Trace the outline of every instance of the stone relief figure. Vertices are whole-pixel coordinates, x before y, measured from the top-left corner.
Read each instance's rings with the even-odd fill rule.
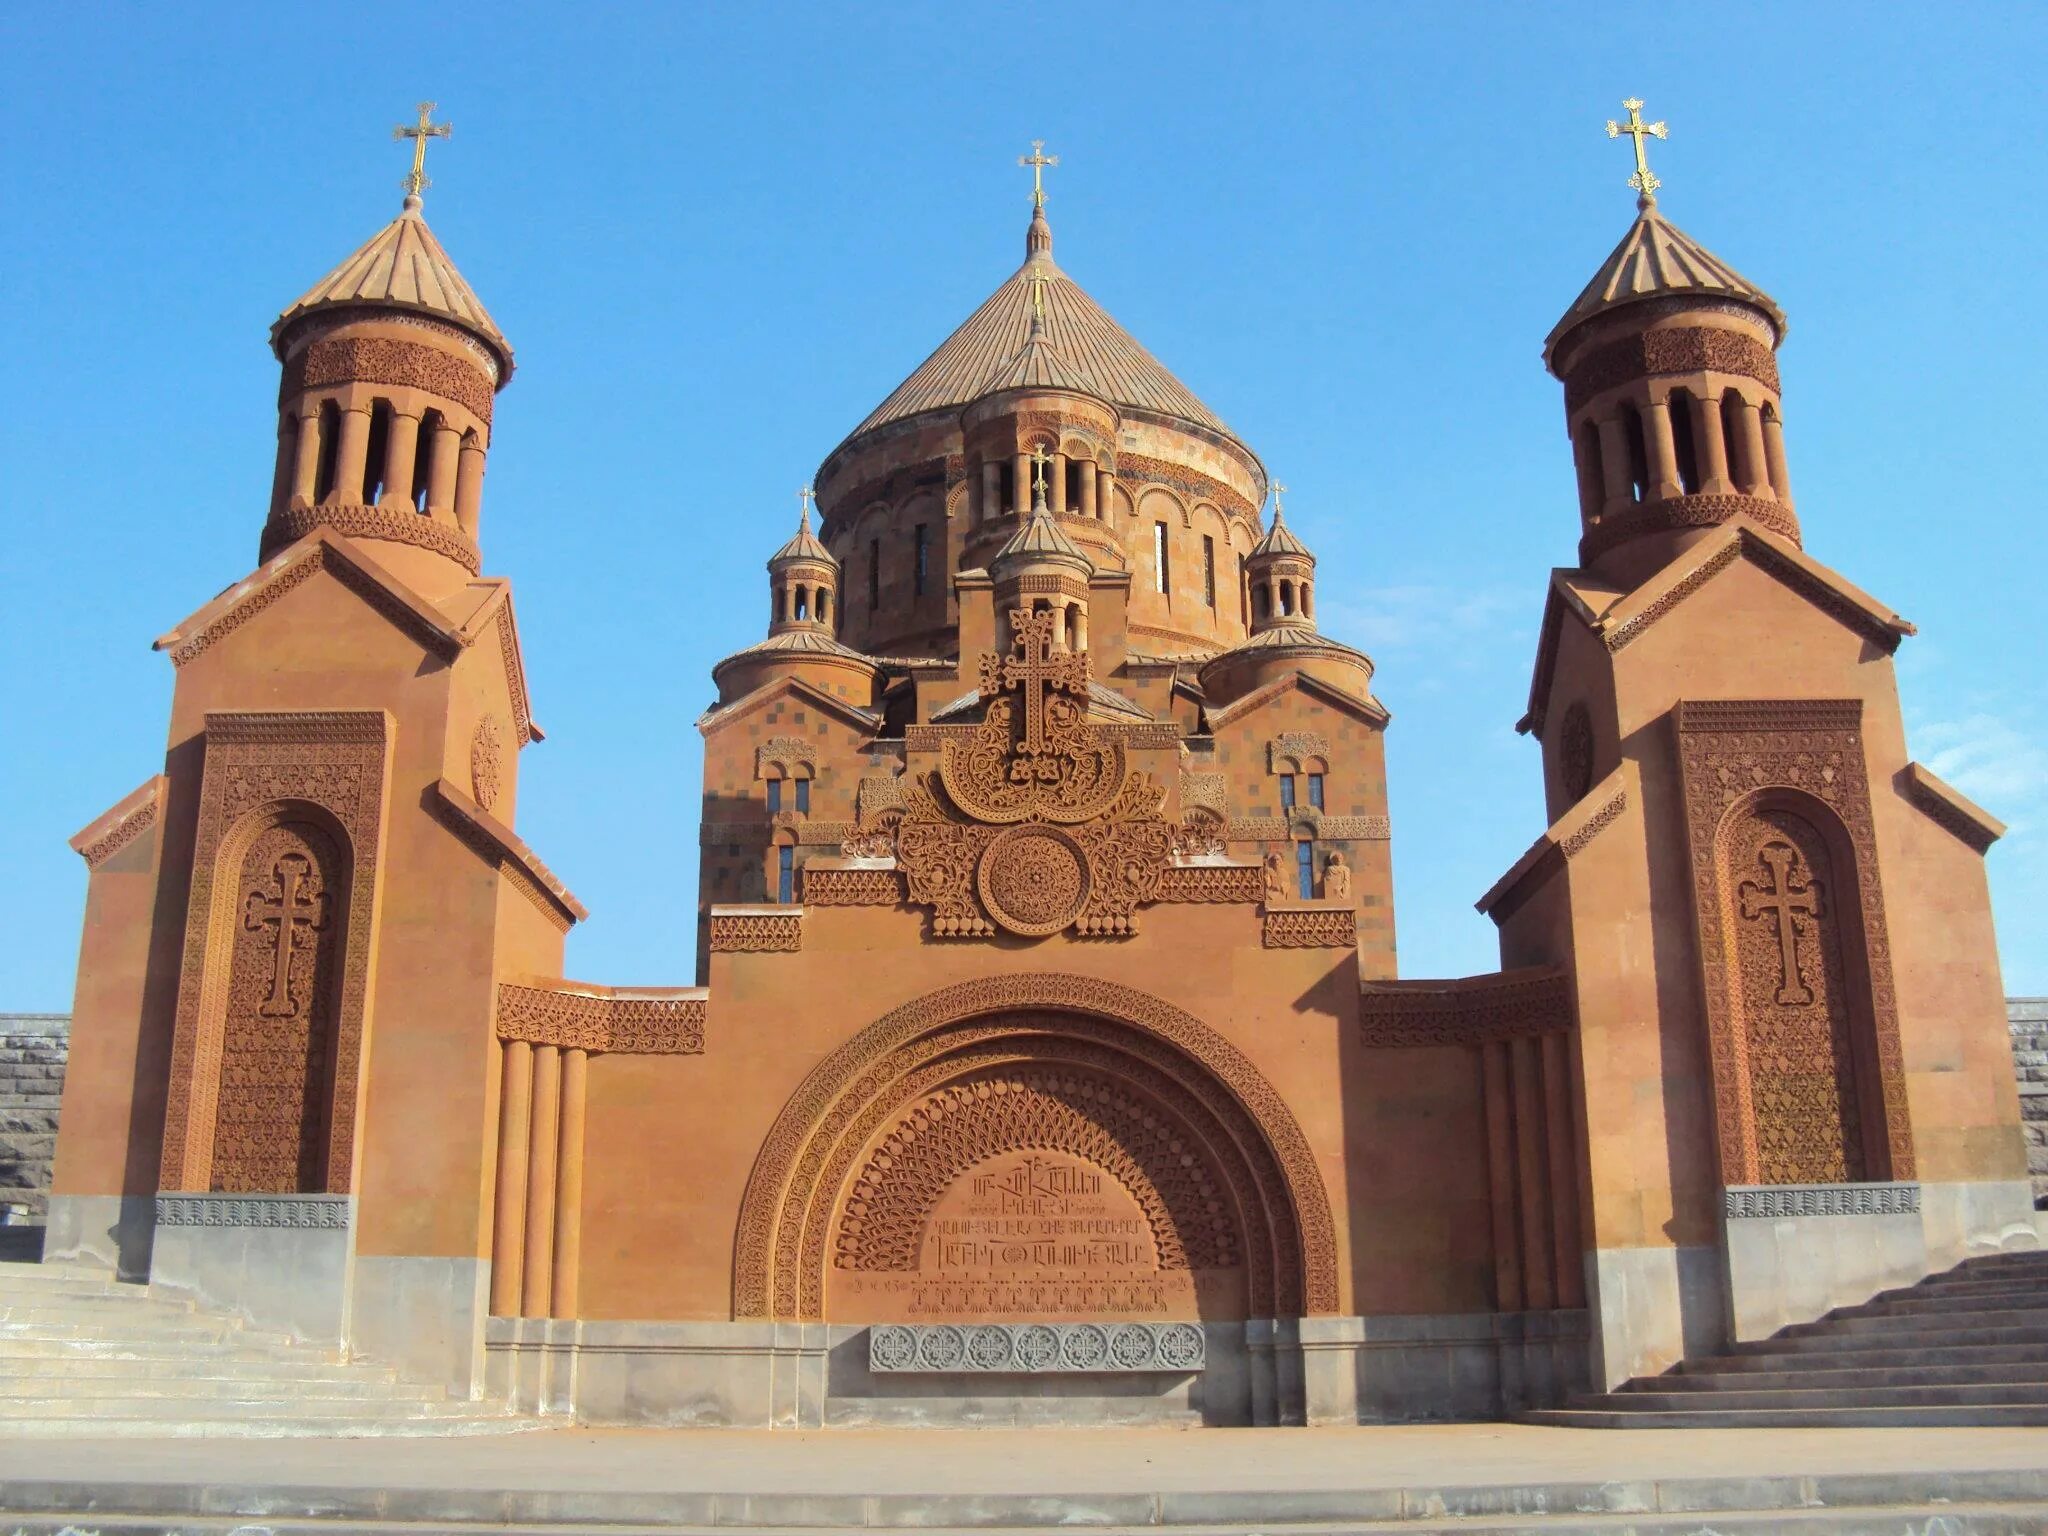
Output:
[[[1265,857],[1263,875],[1266,902],[1270,904],[1285,902],[1291,897],[1285,862],[1276,850]]]
[[[1351,873],[1340,852],[1333,852],[1328,857],[1324,868],[1323,885],[1323,898],[1333,902],[1349,903],[1352,895]]]

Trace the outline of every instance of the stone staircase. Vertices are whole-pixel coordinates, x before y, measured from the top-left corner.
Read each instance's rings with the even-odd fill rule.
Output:
[[[68,1051],[68,1015],[0,1014],[0,1227],[39,1227],[44,1223],[54,1155],[60,1097]]]
[[[113,1436],[464,1435],[541,1427],[499,1405],[450,1398],[441,1387],[406,1382],[386,1367],[340,1360],[331,1352],[257,1329],[84,1268],[56,1264],[0,1263],[0,1440],[31,1434]]]
[[[1888,1290],[1863,1305],[1836,1309],[1819,1321],[1787,1327],[1768,1339],[1737,1344],[1721,1355],[1686,1361],[1665,1376],[1633,1379],[1614,1392],[1573,1394],[1564,1407],[1518,1415],[1524,1422],[1581,1427],[2048,1426],[2048,1250],[1977,1257],[1910,1287]]]

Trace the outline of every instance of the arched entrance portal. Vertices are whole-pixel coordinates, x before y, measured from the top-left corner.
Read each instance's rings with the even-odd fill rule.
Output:
[[[911,1003],[871,1025],[820,1064],[783,1109],[752,1174],[742,1213],[735,1280],[737,1316],[859,1323],[923,1318],[1290,1317],[1336,1310],[1336,1261],[1329,1205],[1309,1148],[1285,1105],[1241,1053],[1190,1015],[1127,987],[1075,976],[1025,975],[960,984]]]

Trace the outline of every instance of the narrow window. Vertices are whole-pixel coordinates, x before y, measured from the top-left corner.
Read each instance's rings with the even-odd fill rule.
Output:
[[[1741,413],[1743,402],[1738,392],[1726,389],[1719,400],[1722,436],[1725,458],[1738,490],[1767,477],[1757,473],[1757,467],[1749,464],[1748,439],[1743,430]]]
[[[767,780],[766,787],[767,809],[770,815],[778,814],[782,807],[782,781],[778,778]]]
[[[1295,776],[1291,773],[1280,776],[1280,802],[1283,813],[1293,810],[1296,803],[1296,793]]]
[[[928,526],[921,524],[914,527],[914,595],[923,596],[926,590],[928,559]]]
[[[808,618],[807,589],[801,586],[794,588],[794,620],[803,621]]]
[[[1071,512],[1078,513],[1082,504],[1081,478],[1085,468],[1081,461],[1069,458],[1065,473],[1065,507]]]
[[[1288,580],[1284,580],[1279,583],[1280,607],[1282,616],[1292,616],[1295,612],[1294,583]]]
[[[1254,617],[1262,621],[1269,616],[1270,596],[1267,588],[1263,583],[1252,589],[1252,604]]]
[[[991,516],[1013,509],[1016,505],[1016,483],[1014,465],[1006,463],[999,466],[999,492],[996,507],[989,509]]]
[[[422,416],[417,429],[418,437],[414,463],[414,482],[410,498],[417,512],[424,514],[428,508],[432,456],[438,433],[443,424],[443,416],[437,411],[429,409]]]
[[[794,900],[793,850],[791,846],[784,845],[778,848],[778,868],[777,901],[781,904],[792,904]]]
[[[1212,536],[1204,535],[1202,539],[1203,551],[1203,590],[1205,603],[1213,610],[1216,606],[1216,578],[1214,542]]]
[[[1240,594],[1241,621],[1248,629],[1251,617],[1251,602],[1250,591],[1246,576],[1244,557],[1240,554],[1237,558],[1237,583]]]
[[[1315,858],[1313,841],[1297,842],[1297,867],[1299,894],[1301,901],[1312,901],[1315,896]]]
[[[1167,523],[1159,521],[1155,523],[1155,590],[1162,595],[1170,595],[1170,584]]]
[[[360,502],[366,505],[375,505],[385,489],[383,481],[391,429],[391,409],[388,402],[378,399],[372,408]]]
[[[1575,441],[1575,456],[1578,469],[1582,516],[1588,523],[1598,519],[1604,500],[1604,476],[1601,461],[1597,426],[1589,420],[1582,423]]]
[[[337,476],[339,425],[339,408],[332,399],[321,402],[318,414],[319,445],[315,492],[315,501],[324,501],[334,492]]]
[[[1677,472],[1682,492],[1689,495],[1701,490],[1695,424],[1695,403],[1691,393],[1678,389],[1669,396],[1668,413],[1670,418]]]
[[[816,619],[821,624],[830,624],[829,606],[830,602],[830,592],[826,589],[820,589],[817,594],[816,603]]]
[[[1309,773],[1308,777],[1308,791],[1310,804],[1318,810],[1324,809],[1324,776],[1320,773]]]
[[[879,539],[870,541],[868,581],[868,594],[871,614],[879,610]]]
[[[795,809],[798,813],[808,815],[810,811],[810,779],[800,778],[794,781]]]
[[[1629,461],[1629,469],[1634,499],[1640,503],[1645,497],[1648,486],[1645,435],[1640,415],[1633,405],[1624,403],[1621,408],[1621,419]]]

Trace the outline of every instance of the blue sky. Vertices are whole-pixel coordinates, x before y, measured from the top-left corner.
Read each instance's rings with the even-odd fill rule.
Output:
[[[1291,491],[1290,520],[1321,556],[1320,617],[1377,658],[1388,736],[1403,974],[1464,974],[1496,964],[1491,926],[1470,905],[1542,828],[1535,745],[1517,736],[1547,568],[1574,558],[1574,488],[1558,390],[1539,365],[1540,340],[1631,219],[1628,151],[1601,130],[1630,93],[1673,130],[1652,152],[1669,216],[1773,294],[1793,319],[1783,360],[1790,467],[1809,550],[1921,626],[1899,655],[1913,752],[2014,827],[1989,856],[2009,991],[2048,994],[2048,701],[2042,684],[2041,288],[2048,162],[2036,118],[2048,9],[2015,6],[1073,5],[844,7],[10,6],[0,28],[9,68],[0,485],[11,542],[3,590],[17,651],[3,683],[10,749],[0,761],[0,1010],[69,1006],[85,877],[64,839],[160,767],[172,671],[148,642],[252,566],[271,473],[276,372],[263,340],[274,314],[396,211],[406,159],[389,130],[429,97],[456,131],[431,153],[428,219],[517,347],[520,371],[500,403],[483,525],[488,569],[514,578],[543,743],[524,756],[519,829],[594,911],[570,942],[571,975],[630,984],[690,979],[702,711],[711,662],[762,633],[765,555],[788,534],[796,490],[831,447],[1021,259],[1031,138],[1062,157],[1048,184],[1061,264],[1256,447]]]

